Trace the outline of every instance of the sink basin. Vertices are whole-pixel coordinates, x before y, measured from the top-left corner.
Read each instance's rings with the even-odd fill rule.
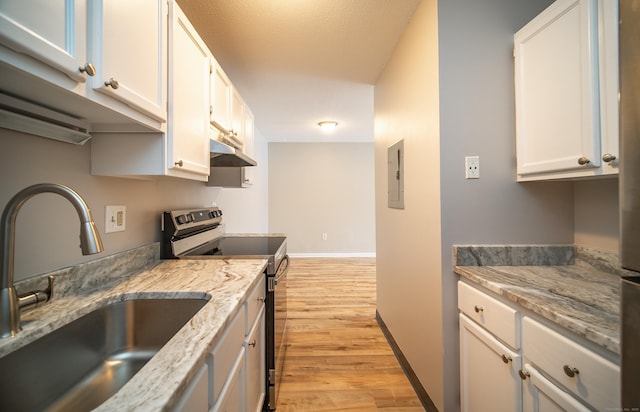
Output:
[[[207,302],[203,299],[136,299],[107,305],[94,311],[0,359],[0,409],[8,411],[41,411],[45,409],[52,411],[83,411],[95,408],[112,396],[160,350]]]

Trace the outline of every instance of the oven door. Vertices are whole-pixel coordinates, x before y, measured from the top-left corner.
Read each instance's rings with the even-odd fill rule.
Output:
[[[272,303],[273,319],[274,324],[272,329],[267,326],[267,330],[273,330],[273,336],[268,344],[272,344],[273,352],[272,354],[267,353],[267,363],[269,366],[268,380],[269,384],[269,410],[276,410],[278,393],[283,369],[284,358],[286,349],[285,338],[287,315],[287,275],[289,264],[289,258],[285,255],[281,261],[275,275],[268,278],[269,295],[273,298],[269,307]]]

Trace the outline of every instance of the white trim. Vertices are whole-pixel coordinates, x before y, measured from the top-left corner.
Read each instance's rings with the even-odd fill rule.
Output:
[[[370,257],[375,258],[377,254],[374,252],[364,252],[360,253],[288,253],[289,256],[293,258],[330,258],[357,258],[361,257],[366,258]]]

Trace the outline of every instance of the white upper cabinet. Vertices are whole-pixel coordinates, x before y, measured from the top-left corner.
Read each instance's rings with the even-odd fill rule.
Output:
[[[77,82],[85,82],[84,74],[78,69],[86,63],[86,45],[85,41],[86,23],[86,0],[65,0],[61,1],[41,0],[33,0],[28,2],[16,1],[0,1],[0,42],[10,48],[20,53],[27,54],[64,74]]]
[[[88,4],[89,12],[89,61],[94,65],[96,72],[90,82],[92,89],[123,102],[128,105],[161,122],[166,121],[166,72],[167,0],[158,0],[133,2],[126,0],[93,0]]]
[[[210,169],[209,131],[210,85],[211,60],[208,49],[177,4],[170,2],[170,22],[169,95],[172,103],[169,111],[168,150],[168,168],[174,173],[180,174],[186,172],[203,176],[205,181]]]
[[[234,139],[238,146],[243,147],[245,134],[245,104],[242,98],[236,89],[233,87],[231,95],[231,127],[230,134],[232,139]]]
[[[617,155],[617,2],[606,0],[558,0],[515,34],[514,41],[516,106],[517,172],[519,181],[581,177],[617,173],[617,162],[610,157]]]
[[[165,133],[94,133],[91,146],[91,169],[93,175],[124,176],[132,177],[149,176],[169,176],[202,181],[207,181],[210,170],[209,115],[209,83],[211,64],[209,52],[203,42],[175,2],[169,3],[168,24],[168,113]]]
[[[0,1],[0,88],[3,92],[87,121],[94,132],[144,132],[164,130],[166,119],[167,56],[166,51],[167,19],[167,0],[150,0],[143,2],[133,2],[122,0],[32,0],[28,1]]]
[[[211,75],[211,100],[210,119],[212,125],[224,132],[231,130],[231,97],[232,85],[229,79],[224,72],[219,64],[214,59],[213,68]]]

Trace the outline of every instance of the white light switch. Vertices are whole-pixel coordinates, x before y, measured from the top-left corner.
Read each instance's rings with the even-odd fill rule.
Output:
[[[126,226],[126,207],[122,205],[112,206],[114,205],[109,205],[105,207],[105,233],[110,233],[115,232],[124,231]]]

